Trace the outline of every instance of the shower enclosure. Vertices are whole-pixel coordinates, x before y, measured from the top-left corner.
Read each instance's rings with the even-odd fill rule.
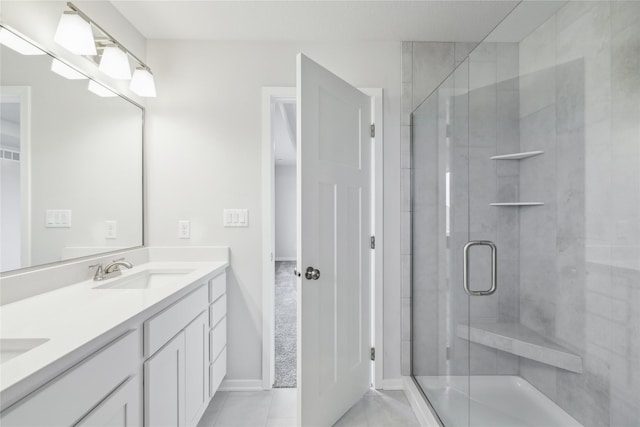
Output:
[[[521,2],[483,42],[477,45],[412,113],[411,374],[434,414],[443,426],[540,426],[640,426],[640,1]]]

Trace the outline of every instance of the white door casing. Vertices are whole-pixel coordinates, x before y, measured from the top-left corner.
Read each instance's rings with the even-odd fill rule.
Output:
[[[297,58],[297,140],[297,196],[298,258],[297,269],[301,274],[298,280],[298,426],[330,426],[358,401],[370,386],[370,266],[371,106],[369,97],[300,53]],[[317,269],[320,274],[317,280],[305,278],[307,268]]]

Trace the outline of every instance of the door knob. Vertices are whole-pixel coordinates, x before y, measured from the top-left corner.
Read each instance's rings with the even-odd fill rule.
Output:
[[[320,271],[310,266],[306,270],[305,275],[306,279],[311,280],[318,280],[320,276]]]

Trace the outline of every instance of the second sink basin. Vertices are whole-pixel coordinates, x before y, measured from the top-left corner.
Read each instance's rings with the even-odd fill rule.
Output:
[[[0,341],[0,364],[16,357],[50,340],[46,338],[20,339],[3,338]]]
[[[159,287],[174,282],[176,278],[193,272],[195,270],[146,270],[135,274],[123,277],[95,287],[92,289],[146,289]]]

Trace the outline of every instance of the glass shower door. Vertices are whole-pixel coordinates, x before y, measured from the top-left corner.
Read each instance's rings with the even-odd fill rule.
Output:
[[[414,111],[412,118],[412,153],[413,165],[412,188],[412,368],[413,376],[444,426],[469,426],[469,414],[469,337],[460,335],[469,332],[469,297],[463,289],[463,249],[469,238],[469,191],[468,67],[466,61]]]

